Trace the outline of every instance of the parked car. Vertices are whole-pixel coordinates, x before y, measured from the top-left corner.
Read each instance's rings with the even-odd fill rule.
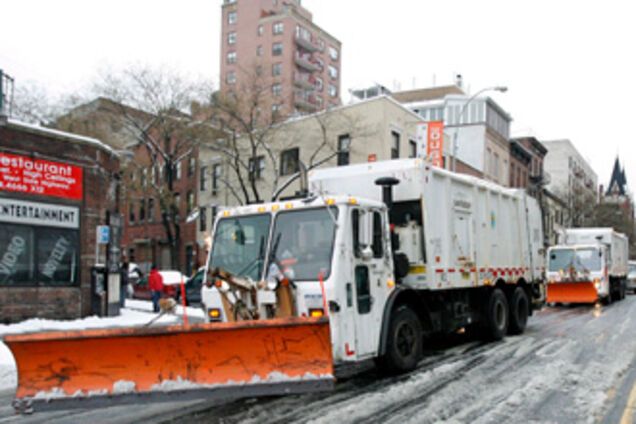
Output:
[[[179,286],[182,280],[187,283],[188,278],[178,271],[168,271],[159,271],[159,272],[163,279],[164,288],[163,292],[164,296],[176,299],[180,290]],[[148,284],[148,277],[146,274],[133,285],[133,295],[132,297],[136,299],[151,300],[151,293]]]
[[[632,290],[636,295],[636,261],[629,261],[628,265],[627,286],[627,290]]]
[[[201,267],[195,274],[195,275],[188,279],[185,285],[186,301],[186,305],[201,305],[201,291],[205,269],[205,267]],[[177,295],[177,301],[181,304],[181,292],[179,288]]]

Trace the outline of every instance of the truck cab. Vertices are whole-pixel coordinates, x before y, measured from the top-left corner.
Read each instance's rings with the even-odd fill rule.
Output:
[[[610,283],[608,275],[608,251],[605,246],[598,244],[588,245],[561,245],[550,247],[547,252],[547,265],[546,276],[548,283],[548,302],[559,303],[593,303],[599,300],[606,300],[610,294]]]
[[[259,318],[274,318],[279,316],[276,299],[271,295],[284,277],[293,285],[294,316],[316,316],[329,315],[334,361],[339,362],[358,361],[377,356],[380,343],[380,336],[387,300],[395,285],[387,208],[383,202],[343,196],[317,197],[313,198],[234,208],[221,212],[216,222],[208,266],[209,270],[220,269],[254,283],[256,295],[241,299],[248,307],[259,311]],[[241,320],[223,302],[220,293],[228,288],[222,284],[207,280],[202,289],[202,303],[209,321],[228,321]],[[227,302],[236,302],[240,296],[235,293],[228,293]]]

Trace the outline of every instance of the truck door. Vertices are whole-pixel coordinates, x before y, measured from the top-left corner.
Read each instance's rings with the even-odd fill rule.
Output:
[[[385,226],[386,226],[385,217],[379,210],[368,209],[370,210],[354,209],[352,213],[354,258],[353,269],[353,297],[356,349],[356,358],[361,359],[374,355],[378,347],[380,324],[383,312],[385,286],[391,268],[385,263],[385,257],[388,253]],[[368,245],[364,244],[364,238],[361,233],[366,226],[369,236],[367,241]]]
[[[453,255],[458,266],[463,266],[467,263],[473,262],[472,245],[472,228],[471,213],[467,211],[454,210],[454,214]]]

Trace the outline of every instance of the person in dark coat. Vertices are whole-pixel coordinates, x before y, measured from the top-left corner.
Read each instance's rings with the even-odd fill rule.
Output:
[[[124,258],[121,265],[120,272],[120,306],[122,309],[125,305],[125,300],[127,296],[128,287],[129,283],[129,264],[127,258]]]
[[[153,264],[148,278],[148,282],[152,297],[153,307],[153,312],[159,312],[159,301],[161,297],[164,287],[163,283],[163,279],[161,275],[158,271],[157,266]]]

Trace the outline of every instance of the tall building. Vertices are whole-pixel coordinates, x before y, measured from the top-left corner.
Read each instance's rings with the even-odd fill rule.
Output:
[[[597,188],[598,184],[598,179],[597,175],[589,164],[578,151],[571,141],[567,139],[560,140],[541,141],[548,151],[544,159],[544,169],[550,176],[550,182],[547,186],[548,190],[564,200],[567,205],[569,216],[565,221],[566,225],[578,227],[590,224],[595,206],[598,202]]]
[[[443,121],[445,130],[450,136],[452,161],[457,160],[457,166],[453,166],[457,172],[479,176],[505,186],[509,185],[510,152],[509,139],[511,116],[493,100],[486,96],[474,98],[466,94],[459,85],[444,86],[392,93],[394,98],[422,117],[424,121]]]
[[[269,108],[274,116],[310,113],[340,104],[341,66],[341,42],[313,22],[312,14],[301,5],[301,0],[224,0],[222,7],[221,65],[220,88],[223,94],[234,92],[241,94],[253,89],[255,80],[263,81],[261,85],[271,92],[265,95],[264,108]]]

